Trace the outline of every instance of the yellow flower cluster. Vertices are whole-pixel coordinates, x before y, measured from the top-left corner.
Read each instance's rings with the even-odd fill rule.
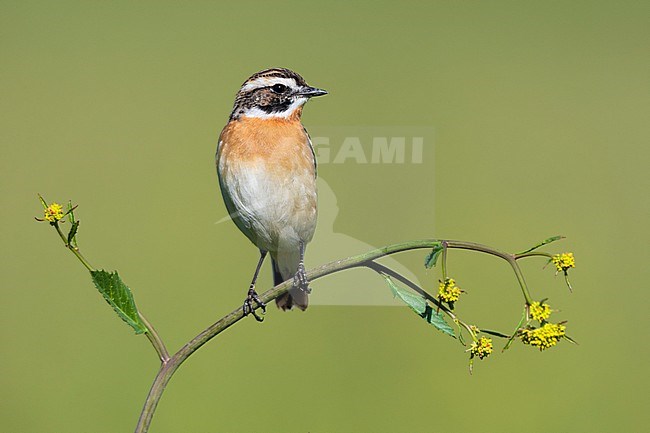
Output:
[[[539,321],[540,323],[547,320],[551,314],[551,310],[549,305],[543,302],[539,302],[535,301],[529,307],[530,316],[531,316],[533,320]]]
[[[575,259],[573,253],[567,253],[557,254],[552,257],[552,261],[556,267],[558,272],[562,271],[562,272],[566,273],[569,268],[575,268]]]
[[[44,219],[52,223],[58,221],[62,219],[64,215],[62,206],[56,203],[52,203],[44,209]]]
[[[486,337],[482,337],[476,341],[472,342],[471,346],[469,350],[472,357],[476,356],[481,360],[488,357],[493,351],[492,339]]]
[[[521,329],[519,335],[523,343],[526,344],[537,347],[542,351],[556,345],[560,339],[564,338],[566,327],[561,324],[555,324],[547,323],[539,328],[527,329]]]
[[[445,302],[450,303],[458,301],[462,292],[460,288],[455,284],[455,280],[451,278],[446,278],[444,282],[440,280],[438,295],[439,299]]]

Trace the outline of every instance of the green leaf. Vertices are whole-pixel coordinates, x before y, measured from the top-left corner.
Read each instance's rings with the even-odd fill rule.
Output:
[[[559,235],[558,235],[546,239],[538,244],[529,249],[522,252],[515,254],[518,255],[525,254],[541,247],[561,239],[563,239],[566,237]]]
[[[79,223],[79,221],[73,221],[69,232],[67,237],[67,241],[69,245],[74,243],[76,247],[76,241],[75,237],[78,229]]]
[[[393,294],[393,296],[398,298],[408,305],[410,308],[420,315],[424,314],[426,311],[427,304],[425,299],[421,295],[415,294],[410,291],[401,288],[394,283],[390,277],[384,276]]]
[[[502,352],[508,350],[511,345],[516,337],[517,337],[519,330],[523,328],[525,321],[526,323],[527,313],[525,308],[524,308],[522,316],[514,331],[506,343],[506,344],[502,350]]]
[[[138,313],[133,296],[130,290],[124,283],[119,276],[117,271],[109,272],[102,270],[94,270],[90,272],[95,286],[118,315],[124,321],[135,330],[136,334],[140,334],[146,332],[146,327],[140,319]]]
[[[47,209],[48,206],[46,202],[43,197],[39,194],[37,194],[40,201],[44,209]]]
[[[425,261],[425,266],[428,270],[429,269],[436,265],[437,260],[444,248],[441,242],[437,242],[433,247],[431,252],[426,256]]]
[[[427,304],[427,308],[424,315],[421,316],[429,323],[435,327],[439,330],[448,335],[455,338],[454,331],[444,319],[443,315],[439,312],[434,310],[431,306]]]
[[[466,346],[466,343],[463,334],[463,328],[462,330],[460,326],[458,326],[459,330],[458,335],[459,342],[464,346]]]
[[[577,341],[576,341],[572,338],[566,335],[562,336],[568,341],[573,344],[578,345]]]
[[[406,304],[415,312],[426,321],[444,333],[449,335],[455,337],[453,330],[445,321],[442,315],[438,312],[434,311],[432,307],[426,302],[425,298],[418,294],[413,293],[396,285],[389,276],[384,276],[388,285],[392,292],[394,297],[398,298]]]
[[[75,219],[74,211],[77,206],[72,206],[71,201],[68,201],[66,214],[67,214],[69,222],[71,223],[71,228],[68,234],[67,241],[69,245],[73,245],[74,247],[78,247],[76,236],[77,230],[78,232],[79,221]]]

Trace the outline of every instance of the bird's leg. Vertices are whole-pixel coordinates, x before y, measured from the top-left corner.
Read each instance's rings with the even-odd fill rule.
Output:
[[[294,277],[293,287],[301,290],[306,293],[311,293],[311,289],[309,287],[309,283],[306,276],[304,264],[304,260],[305,244],[301,240],[300,245],[300,259],[296,273]]]
[[[249,288],[247,296],[242,307],[244,316],[252,314],[256,320],[260,322],[264,319],[258,315],[254,310],[258,307],[262,309],[264,315],[266,311],[266,304],[262,302],[255,290],[255,284],[260,270],[265,258],[267,254],[267,251],[260,250],[260,258],[257,265],[254,275]],[[257,306],[252,306],[254,302]]]

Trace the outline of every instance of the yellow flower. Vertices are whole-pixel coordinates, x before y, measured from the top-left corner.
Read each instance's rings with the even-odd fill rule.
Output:
[[[488,357],[492,353],[493,349],[492,340],[486,337],[482,337],[476,341],[472,342],[470,349],[468,349],[472,358],[476,355],[481,360]]]
[[[537,347],[542,351],[556,345],[565,335],[566,327],[562,324],[555,324],[547,323],[539,328],[530,328],[519,330],[519,336],[524,344],[526,344]]]
[[[575,259],[573,253],[567,253],[557,254],[552,257],[552,261],[556,267],[558,272],[563,271],[566,275],[566,273],[569,268],[575,268]]]
[[[452,303],[458,301],[460,297],[462,291],[459,287],[455,285],[455,280],[450,278],[446,278],[444,282],[440,281],[439,287],[438,298],[447,303]]]
[[[529,307],[530,316],[531,316],[533,320],[536,320],[540,322],[546,321],[549,317],[551,313],[551,310],[549,305],[543,302],[539,302],[535,301]]]
[[[58,221],[62,219],[64,215],[62,206],[57,203],[53,203],[45,208],[44,213],[44,219],[52,223]]]

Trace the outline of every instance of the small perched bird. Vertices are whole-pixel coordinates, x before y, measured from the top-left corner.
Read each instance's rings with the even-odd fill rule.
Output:
[[[258,72],[245,81],[236,96],[233,109],[228,122],[220,134],[216,157],[216,163],[220,187],[226,207],[236,225],[261,252],[243,307],[244,316],[250,313],[259,321],[263,319],[254,312],[258,306],[265,313],[265,307],[255,290],[255,283],[267,253],[271,254],[274,280],[276,285],[293,277],[293,283],[289,291],[276,299],[277,306],[283,310],[290,310],[294,305],[303,310],[307,309],[309,288],[304,266],[305,245],[312,240],[316,225],[317,213],[316,162],[310,138],[300,119],[304,105],[310,98],[327,94],[324,90],[309,86],[301,76],[289,69],[274,68]]]

